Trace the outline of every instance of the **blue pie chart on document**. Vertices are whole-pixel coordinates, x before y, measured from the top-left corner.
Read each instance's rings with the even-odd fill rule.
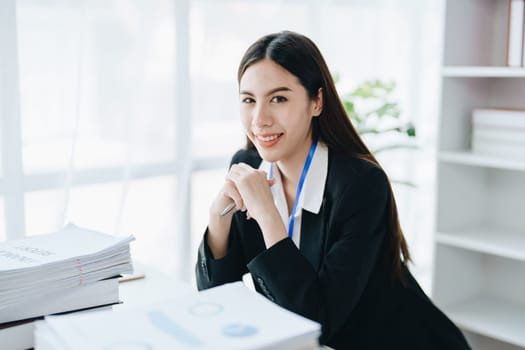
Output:
[[[257,332],[257,328],[253,326],[244,324],[240,324],[236,323],[234,324],[229,324],[223,327],[222,330],[223,335],[231,337],[245,337],[255,335]]]

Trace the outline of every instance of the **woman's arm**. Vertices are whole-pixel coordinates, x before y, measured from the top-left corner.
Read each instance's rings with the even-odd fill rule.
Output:
[[[324,326],[322,340],[330,339],[337,331],[341,329],[361,297],[377,260],[386,227],[385,216],[388,200],[388,181],[382,169],[374,167],[364,173],[343,191],[333,207],[333,212],[328,215],[335,219],[330,226],[334,231],[325,233],[331,237],[338,236],[337,240],[328,247],[321,270],[317,272],[296,247],[290,239],[283,240],[261,253],[247,265],[255,280],[266,293],[269,298],[284,307],[311,319],[318,321]]]
[[[229,282],[240,280],[243,274],[247,271],[238,232],[238,221],[253,213],[255,220],[264,218],[267,223],[266,227],[278,227],[272,230],[278,235],[283,233],[284,229],[275,224],[283,225],[278,214],[277,215],[278,220],[270,219],[268,215],[271,211],[268,207],[277,213],[274,205],[269,188],[275,180],[267,180],[265,172],[255,169],[262,159],[257,154],[250,150],[241,150],[235,154],[230,165],[230,169],[220,192],[211,205],[209,213],[209,224],[200,246],[196,268],[197,285],[200,290]],[[235,201],[236,209],[225,216],[219,215],[228,204]]]
[[[207,289],[216,286],[231,282],[240,281],[244,273],[248,272],[243,256],[242,250],[239,239],[235,223],[233,224],[229,232],[226,255],[218,259],[214,258],[207,243],[209,233],[207,229],[199,247],[196,266],[195,270],[197,286],[199,290]]]
[[[267,248],[286,237],[285,228],[274,204],[269,188],[274,180],[266,180],[266,174],[244,163],[232,165],[222,190],[211,206],[209,224],[200,246],[196,270],[197,282],[199,289],[207,288],[229,282],[240,280],[243,274],[247,271],[242,254],[242,249],[237,232],[238,226],[235,221],[244,220],[247,215],[252,216],[258,223],[263,231],[263,235]],[[241,212],[235,215],[235,219],[232,224],[233,212],[223,216],[219,215],[225,206],[233,200],[238,208],[243,208],[245,212]]]

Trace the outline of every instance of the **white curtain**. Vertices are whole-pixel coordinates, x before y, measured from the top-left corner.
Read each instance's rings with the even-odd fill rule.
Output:
[[[319,46],[332,70],[341,76],[340,89],[347,90],[367,79],[395,80],[403,118],[416,124],[420,149],[416,152],[398,151],[380,156],[380,160],[392,177],[408,179],[418,185],[415,189],[396,187],[402,222],[416,261],[416,267],[425,273],[429,271],[433,216],[433,160],[437,107],[438,75],[441,53],[442,0],[354,1],[244,1],[238,0],[180,1],[156,0],[7,0],[16,11],[3,14],[14,21],[2,24],[1,62],[16,63],[19,74],[0,84],[0,102],[2,106],[2,169],[17,163],[9,154],[19,158],[19,177],[12,170],[1,173],[0,192],[0,240],[55,230],[68,221],[113,234],[134,234],[138,239],[133,245],[134,258],[189,280],[198,242],[206,224],[209,204],[220,187],[231,155],[244,141],[238,120],[236,74],[237,64],[248,45],[262,35],[285,29],[301,32],[311,37]],[[5,91],[15,83],[19,84],[19,113],[7,112],[5,97],[11,96]],[[7,55],[5,50],[15,35],[18,51]],[[10,134],[16,130],[16,122],[20,124],[19,140]]]

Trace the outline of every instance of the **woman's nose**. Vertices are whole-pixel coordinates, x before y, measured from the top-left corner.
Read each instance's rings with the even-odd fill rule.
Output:
[[[267,126],[271,126],[273,121],[272,120],[271,114],[269,110],[264,105],[260,105],[253,109],[252,124],[254,126],[260,128]]]

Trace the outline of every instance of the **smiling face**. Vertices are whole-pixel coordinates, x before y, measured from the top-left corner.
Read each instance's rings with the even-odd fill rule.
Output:
[[[295,76],[273,61],[268,59],[264,59],[253,64],[247,68],[240,80],[240,115],[245,132],[257,149],[261,157],[268,162],[288,162],[292,164],[304,162],[312,140],[312,118],[319,115],[322,110],[322,102],[321,91],[315,100],[309,98],[306,90]]]

